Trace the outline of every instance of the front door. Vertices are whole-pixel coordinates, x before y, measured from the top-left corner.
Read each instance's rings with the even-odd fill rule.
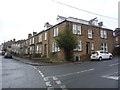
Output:
[[[90,53],[90,42],[86,42],[86,54],[89,55]]]
[[[47,45],[45,43],[44,48],[44,54],[45,58],[46,56],[47,50],[46,52],[47,48]]]

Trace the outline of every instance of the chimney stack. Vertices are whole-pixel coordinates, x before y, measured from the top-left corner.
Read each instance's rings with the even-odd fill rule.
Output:
[[[33,32],[33,36],[37,34],[37,32]]]
[[[29,35],[28,33],[28,38],[32,37],[32,36],[31,32]]]

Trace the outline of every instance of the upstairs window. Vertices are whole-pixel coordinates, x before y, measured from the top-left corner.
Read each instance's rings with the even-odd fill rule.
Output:
[[[58,36],[58,28],[56,28],[58,27],[54,28],[54,37]]]
[[[77,34],[77,27],[74,23],[73,26],[73,34]]]
[[[72,31],[73,29],[73,34],[76,34],[81,35],[81,26],[79,25],[73,24],[73,28]]]
[[[32,39],[32,44],[34,44],[34,36]]]
[[[39,37],[39,42],[42,42],[42,34],[40,34]]]
[[[81,35],[81,26],[79,24],[77,27],[78,35]]]
[[[106,39],[107,37],[107,31],[105,30],[101,30],[100,33],[100,35],[102,39]]]
[[[45,35],[44,40],[47,40],[47,32],[45,32]]]
[[[91,39],[92,39],[92,30],[88,30],[88,38]]]

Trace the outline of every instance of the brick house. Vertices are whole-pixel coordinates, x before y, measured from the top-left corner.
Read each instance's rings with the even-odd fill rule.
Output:
[[[54,59],[62,61],[66,60],[65,59],[63,50],[56,46],[55,39],[58,35],[58,34],[64,30],[66,29],[64,28],[69,28],[69,30],[73,32],[73,34],[77,36],[78,42],[79,44],[76,49],[73,50],[75,58],[75,60],[83,60],[88,59],[92,51],[100,50],[104,50],[107,51],[112,52],[113,48],[113,31],[109,29],[105,28],[102,26],[102,22],[98,23],[97,22],[96,18],[89,21],[84,20],[71,17],[67,18],[59,16],[58,17],[58,24],[55,25],[50,27],[43,31],[37,34],[36,37],[38,38],[37,41],[35,49],[39,56],[39,53],[41,57],[45,57],[50,59]]]
[[[116,28],[114,32],[114,36],[115,40],[114,39],[115,43],[115,47],[116,47],[120,46],[120,28]]]
[[[64,61],[65,60],[64,51],[58,47],[57,46],[55,41],[55,37],[57,37],[59,33],[63,32],[66,29],[64,28],[68,28],[76,37],[77,35],[77,40],[79,44],[73,51],[74,55],[74,58],[76,61],[88,59],[91,53],[92,52],[98,50],[104,50],[112,53],[114,45],[113,30],[108,29],[103,26],[103,22],[98,22],[97,18],[95,18],[91,20],[88,21],[81,19],[71,17],[65,18],[67,17],[58,16],[57,19],[57,24],[55,25],[51,25],[47,22],[44,27],[45,29],[42,31],[38,33],[29,34],[27,39],[22,43],[21,48],[24,55],[25,56],[33,58],[44,58],[52,60]]]

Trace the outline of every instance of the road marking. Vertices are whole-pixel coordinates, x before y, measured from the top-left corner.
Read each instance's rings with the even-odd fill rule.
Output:
[[[113,64],[109,65],[110,66],[114,66],[119,64],[117,63]]]
[[[55,81],[58,85],[62,84],[61,81]]]
[[[46,86],[51,87],[52,86],[50,82],[46,82]]]
[[[65,85],[61,85],[60,88],[62,88],[62,90],[68,90]]]
[[[103,77],[111,79],[118,80],[120,78],[117,76],[101,76]]]
[[[58,80],[58,78],[57,77],[53,77],[53,80]]]
[[[94,68],[90,69],[77,72],[71,73],[60,75],[52,76],[48,76],[47,78],[60,77],[68,76],[77,74],[85,72],[87,72],[95,70]]]
[[[44,79],[43,77],[44,81],[48,81],[48,78],[44,77]]]

